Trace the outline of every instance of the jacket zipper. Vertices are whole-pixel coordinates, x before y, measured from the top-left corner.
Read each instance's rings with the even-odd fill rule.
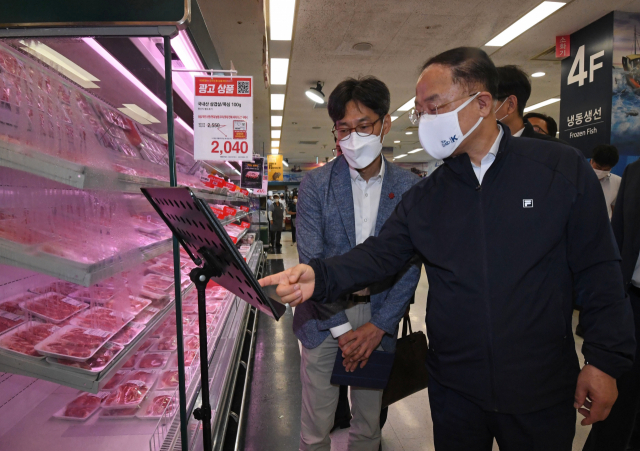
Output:
[[[486,235],[485,230],[485,222],[482,195],[482,186],[475,187],[479,195],[480,223],[483,261],[482,264],[483,268],[484,290],[484,298],[486,305],[486,309],[488,332],[488,343],[490,374],[490,378],[493,410],[497,412],[497,402],[495,378],[494,356],[493,347],[493,339],[492,318],[489,291]]]

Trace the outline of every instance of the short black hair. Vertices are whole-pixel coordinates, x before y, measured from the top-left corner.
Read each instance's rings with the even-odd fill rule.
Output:
[[[388,88],[385,83],[373,76],[365,76],[357,79],[353,78],[348,78],[338,84],[329,96],[328,105],[328,113],[334,123],[344,118],[347,103],[352,100],[363,105],[372,110],[381,118],[388,114],[390,107],[390,93]]]
[[[605,167],[609,167],[613,168],[617,164],[619,160],[619,154],[618,150],[615,146],[607,144],[602,144],[595,147],[592,152],[592,159],[599,165]]]
[[[496,100],[502,100],[512,95],[517,98],[518,106],[518,113],[521,118],[524,113],[524,109],[531,94],[531,84],[528,75],[517,66],[513,65],[505,65],[497,68],[498,78],[498,90],[496,96]]]
[[[558,127],[556,121],[551,117],[542,113],[531,112],[526,114],[523,119],[527,120],[530,118],[538,118],[545,121],[547,125],[548,136],[556,137],[558,131]]]
[[[495,98],[497,93],[498,77],[497,71],[495,65],[486,52],[478,48],[472,47],[459,47],[439,54],[429,59],[422,67],[422,72],[432,65],[436,64],[451,68],[452,74],[452,79],[453,83],[470,88],[476,85],[480,85]]]

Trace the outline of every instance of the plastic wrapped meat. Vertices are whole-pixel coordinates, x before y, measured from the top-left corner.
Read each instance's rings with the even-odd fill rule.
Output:
[[[1,300],[0,301],[0,311],[3,311],[20,315],[22,315],[23,311],[19,304],[22,302],[32,299],[36,296],[30,293],[24,293],[22,294]]]
[[[98,372],[105,368],[111,360],[123,350],[123,345],[108,342],[91,358],[84,362],[77,362],[66,359],[58,359],[57,363],[94,372]]]
[[[195,350],[199,349],[200,344],[199,342],[199,338],[196,336],[191,335],[193,336],[186,336],[184,339],[184,349],[187,350]]]
[[[163,372],[159,380],[157,388],[158,390],[167,389],[173,389],[178,387],[179,381],[179,375],[178,370],[168,370]]]
[[[174,334],[174,336],[168,336],[160,338],[156,344],[154,349],[158,351],[175,351],[177,348],[177,338]]]
[[[151,307],[148,307],[140,313],[135,317],[134,321],[138,323],[145,324],[149,322],[153,317],[157,315],[160,311],[158,308],[153,307],[149,306]]]
[[[0,238],[25,245],[34,245],[46,242],[52,238],[51,236],[32,230],[24,226],[13,220],[8,220],[0,222]]]
[[[114,295],[114,289],[110,287],[105,287],[98,286],[84,289],[73,292],[69,296],[76,299],[82,300],[86,302],[94,301],[99,303],[103,303],[108,301],[112,299]]]
[[[125,408],[138,406],[144,399],[150,388],[144,382],[131,379],[119,386],[104,399],[103,406],[106,408]]]
[[[197,358],[199,354],[199,351],[193,350],[185,350],[184,354],[185,366],[191,366],[192,364]],[[177,354],[174,354],[171,359],[169,364],[169,368],[178,368]]]
[[[129,380],[135,380],[143,382],[150,387],[151,387],[157,378],[157,372],[152,370],[139,370],[134,372],[130,374]]]
[[[162,353],[158,352],[156,353],[150,353],[143,356],[138,363],[138,368],[143,369],[158,369],[164,367],[169,357],[169,353]]]
[[[47,338],[56,331],[59,327],[51,324],[35,323],[30,323],[30,325],[21,326],[15,331],[9,333],[0,339],[0,347],[23,354],[40,358],[40,354],[34,348],[37,344]]]
[[[119,371],[115,374],[114,374],[107,384],[102,388],[105,390],[111,390],[115,388],[122,382],[125,380],[130,373],[129,371]]]
[[[91,358],[106,341],[109,337],[108,333],[103,331],[72,326],[66,326],[57,331],[35,347],[37,351],[44,355],[55,357],[69,358],[78,361],[82,361]]]
[[[102,397],[95,394],[83,393],[65,407],[63,413],[59,416],[76,419],[86,419],[89,417],[99,408],[102,401]]]
[[[130,323],[126,326],[111,339],[112,342],[124,345],[128,345],[142,330],[144,330],[145,326],[140,324],[134,323]]]
[[[129,369],[134,368],[135,364],[137,359],[141,353],[139,352],[132,356],[126,361],[122,367],[124,369]]]
[[[50,321],[58,323],[68,318],[74,314],[86,308],[87,304],[75,300],[58,293],[49,293],[21,303],[21,307],[25,310],[29,311],[37,316]]]
[[[100,415],[100,418],[111,419],[122,419],[127,418],[134,417],[138,411],[138,407],[133,408],[115,409],[103,410]]]
[[[48,285],[28,290],[31,292],[38,294],[46,294],[52,292],[58,293],[67,296],[83,288],[82,286],[70,282],[62,281],[58,281]]]
[[[25,317],[21,315],[16,314],[3,311],[0,311],[0,334],[21,324],[25,323]]]
[[[114,299],[106,303],[105,307],[115,310],[123,311],[135,315],[137,315],[153,302],[149,299],[143,298],[135,296],[130,296],[126,299]]]
[[[133,319],[133,315],[127,313],[117,312],[108,308],[98,307],[93,307],[72,319],[71,323],[77,326],[88,328],[99,329],[114,334],[120,330]]]
[[[159,276],[155,274],[150,274],[145,277],[143,281],[143,288],[151,291],[164,293],[171,288],[174,284],[174,279],[167,277]]]
[[[172,416],[175,412],[177,408],[175,401],[171,395],[158,395],[153,398],[149,403],[146,408],[144,412],[144,416],[155,417],[160,417],[167,409],[167,416]]]

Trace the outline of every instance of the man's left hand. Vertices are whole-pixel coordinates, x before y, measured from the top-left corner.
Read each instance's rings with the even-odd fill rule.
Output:
[[[616,400],[618,395],[617,387],[615,379],[594,366],[587,364],[583,368],[579,375],[575,395],[574,408],[578,409],[579,413],[586,417],[581,422],[582,426],[590,425],[596,422],[605,420],[608,416],[612,407]]]
[[[343,354],[345,368],[350,372],[354,371],[360,362],[360,369],[365,366],[371,354],[380,344],[385,332],[368,321],[349,335],[349,340],[347,344],[341,347]]]

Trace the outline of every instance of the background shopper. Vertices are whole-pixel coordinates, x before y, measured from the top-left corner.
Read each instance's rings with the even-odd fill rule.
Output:
[[[381,154],[384,135],[389,131],[391,122],[389,114],[390,96],[387,86],[375,77],[348,79],[339,84],[329,96],[328,111],[335,125],[334,134],[344,154],[324,166],[306,174],[300,187],[298,209],[298,249],[301,263],[318,257],[340,255],[372,235],[376,235],[406,191],[419,179],[414,175],[386,161]],[[420,266],[408,264],[396,275],[381,279],[354,293],[345,294],[338,303],[324,305],[304,304],[295,310],[294,331],[301,343],[301,365],[302,401],[300,450],[330,450],[330,431],[334,425],[334,414],[339,398],[339,387],[329,384],[337,353],[347,346],[393,351],[399,322],[420,278]],[[382,391],[351,387],[351,419],[348,443],[348,450],[377,450],[380,443],[380,416]]]
[[[529,122],[532,125],[535,132],[548,135],[555,138],[557,136],[558,128],[556,121],[551,117],[542,113],[531,112],[524,115],[524,120]]]
[[[611,220],[617,197],[621,182],[621,177],[611,173],[612,168],[619,162],[619,156],[617,148],[612,145],[603,144],[597,146],[593,149],[592,156],[590,163],[600,181],[605,197],[605,201],[607,206],[609,217]]]

